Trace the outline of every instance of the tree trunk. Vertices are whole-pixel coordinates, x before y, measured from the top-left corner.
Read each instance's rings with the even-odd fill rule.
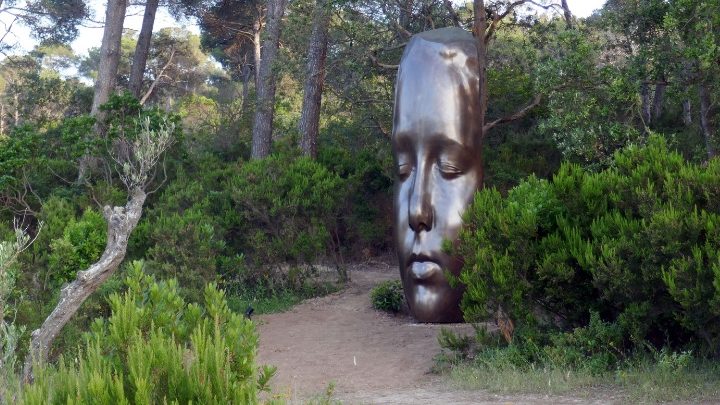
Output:
[[[257,91],[257,104],[253,128],[251,157],[255,159],[267,157],[270,152],[272,137],[275,92],[276,88],[275,76],[273,70],[273,65],[277,57],[281,30],[281,21],[283,17],[287,0],[268,0],[266,34],[263,40],[259,70],[259,87]]]
[[[120,56],[121,37],[127,4],[127,0],[108,0],[106,12],[105,24],[100,53],[100,61],[98,71],[98,76],[95,83],[94,95],[91,112],[91,115],[96,116],[100,122],[102,117],[98,114],[100,106],[108,101],[110,95],[114,90],[116,83],[116,79]]]
[[[325,64],[327,51],[330,14],[327,0],[317,0],[308,52],[307,74],[304,89],[304,95],[299,127],[301,137],[300,146],[304,155],[316,158],[319,127],[320,110],[325,76]]]
[[[646,81],[641,84],[641,113],[643,121],[646,126],[650,124],[651,120],[651,109],[650,102],[649,85]]]
[[[76,279],[61,290],[60,299],[52,313],[47,317],[39,329],[32,332],[29,352],[24,365],[24,381],[29,382],[33,380],[32,372],[33,362],[42,362],[46,361],[52,343],[64,326],[73,316],[82,304],[117,268],[125,257],[129,237],[136,226],[141,216],[146,194],[141,188],[134,188],[130,194],[130,199],[124,207],[114,207],[104,206],[104,216],[108,224],[106,247],[100,259],[86,270],[78,272]]]
[[[262,27],[261,20],[261,16],[259,13],[257,19],[253,25],[253,37],[255,72],[255,88],[257,93],[261,87],[260,80],[260,74],[259,76],[261,57],[261,33]]]
[[[488,98],[487,91],[486,64],[486,54],[487,56],[485,36],[487,29],[487,17],[484,0],[474,0],[473,2],[475,13],[475,23],[473,29],[476,39],[478,55],[478,71],[479,87],[480,109],[478,118],[480,128],[484,128],[487,108],[487,102]],[[483,131],[480,136],[480,145],[486,135]]]
[[[5,134],[5,103],[0,103],[0,136]]]
[[[564,18],[568,29],[573,29],[572,16],[572,14],[567,3],[567,0],[562,0],[561,2],[561,6],[563,10],[564,14]]]
[[[141,93],[142,84],[151,42],[152,33],[157,9],[159,4],[159,0],[147,0],[141,29],[136,46],[132,64],[129,85],[129,89],[135,98],[139,98]]]
[[[690,126],[692,123],[691,107],[691,103],[689,99],[685,99],[687,100],[683,100],[682,104],[683,110],[683,122],[686,126]]]
[[[667,85],[664,81],[656,83],[653,101],[652,110],[652,121],[656,123],[662,113],[663,102],[664,100],[664,96]]]
[[[14,126],[16,127],[20,125],[20,117],[19,113],[20,109],[19,102],[19,95],[16,91],[13,96],[13,103],[14,111],[13,115],[14,121]]]
[[[711,104],[710,94],[705,84],[701,82],[698,86],[699,99],[700,105],[700,120],[701,128],[705,141],[708,157],[711,160],[716,154],[714,142],[714,131],[712,119],[713,114]]]
[[[405,0],[398,3],[399,9],[399,13],[398,22],[400,26],[405,32],[409,32],[410,25],[414,0]]]

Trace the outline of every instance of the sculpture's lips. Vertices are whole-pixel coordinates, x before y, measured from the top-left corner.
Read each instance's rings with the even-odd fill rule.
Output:
[[[414,261],[410,263],[410,273],[414,279],[419,280],[424,280],[429,278],[436,274],[441,273],[442,269],[438,263],[430,261]]]

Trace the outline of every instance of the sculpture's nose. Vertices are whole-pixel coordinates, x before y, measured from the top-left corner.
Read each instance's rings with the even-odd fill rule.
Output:
[[[423,230],[428,231],[432,229],[433,221],[433,209],[431,200],[430,179],[429,173],[426,173],[425,167],[419,167],[415,174],[408,207],[409,211],[409,226],[415,232],[419,232]]]

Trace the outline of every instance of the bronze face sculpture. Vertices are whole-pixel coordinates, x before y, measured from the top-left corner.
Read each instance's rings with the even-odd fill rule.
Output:
[[[462,322],[459,302],[462,295],[462,287],[451,288],[443,272],[459,273],[462,263],[442,250],[443,239],[456,241],[462,222],[462,215],[482,182],[482,165],[480,139],[481,129],[478,124],[479,105],[476,44],[470,33],[458,28],[446,28],[416,34],[407,45],[400,64],[396,85],[392,145],[396,168],[394,197],[395,234],[402,282],[409,307],[414,317],[421,322]]]

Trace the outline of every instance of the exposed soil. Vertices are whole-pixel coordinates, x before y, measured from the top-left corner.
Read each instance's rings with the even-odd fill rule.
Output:
[[[316,395],[323,393],[331,382],[335,384],[334,398],[346,403],[420,404],[545,403],[608,403],[577,398],[517,395],[513,396],[495,395],[481,391],[458,391],[440,377],[430,372],[434,356],[441,351],[436,338],[441,325],[415,323],[411,318],[403,315],[394,316],[376,311],[371,307],[369,293],[372,287],[385,280],[400,278],[397,269],[385,262],[352,266],[349,286],[340,292],[324,297],[308,300],[283,313],[256,316],[260,336],[259,363],[277,365],[278,371],[273,381],[273,392],[291,403],[301,403]],[[465,324],[444,325],[460,334],[473,334],[472,328]]]

